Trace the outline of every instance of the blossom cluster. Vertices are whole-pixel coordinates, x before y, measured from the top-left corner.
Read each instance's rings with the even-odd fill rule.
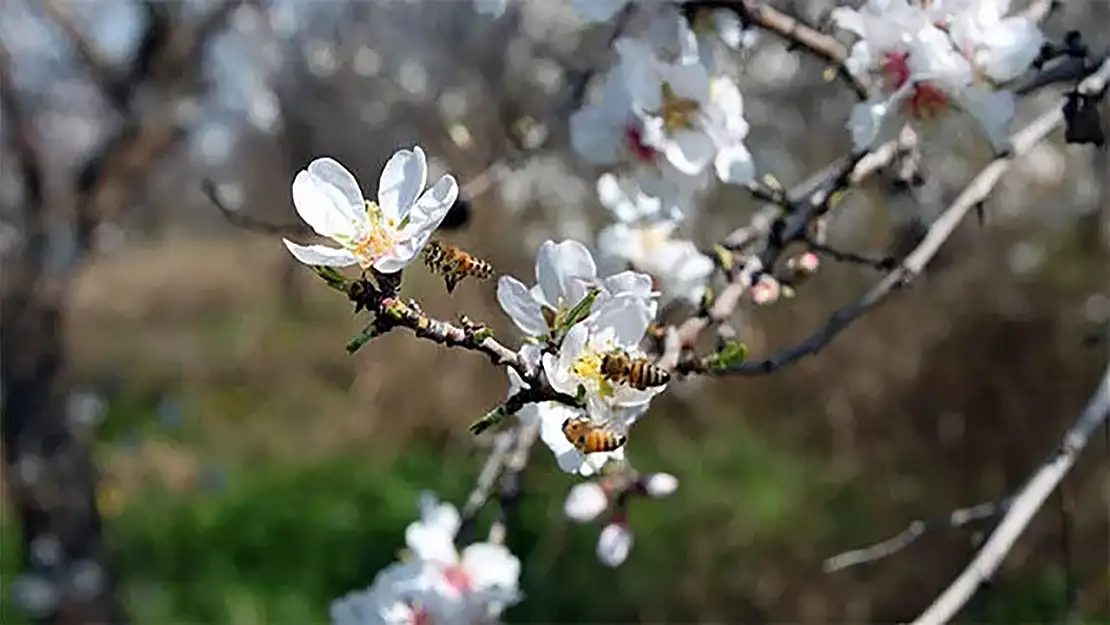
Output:
[[[495,298],[523,337],[507,368],[508,402],[529,396],[513,408],[515,425],[534,427],[564,473],[594,479],[573,486],[564,509],[570,519],[586,523],[612,512],[598,540],[598,560],[613,567],[625,561],[634,541],[626,519],[629,496],[667,497],[677,489],[677,479],[664,473],[641,475],[627,463],[625,442],[654,399],[672,383],[669,370],[655,370],[643,344],[663,305],[678,303],[702,307],[718,263],[680,232],[698,198],[713,183],[750,186],[757,170],[745,142],[749,131],[740,90],[718,57],[722,49],[739,49],[751,42],[736,12],[725,7],[694,11],[664,0],[570,0],[585,22],[605,22],[633,9],[645,17],[637,34],[620,33],[613,43],[617,62],[599,77],[599,93],[569,117],[570,144],[578,155],[600,169],[595,192],[613,221],[600,231],[594,251],[577,240],[546,241],[538,248],[531,285],[509,274],[498,277]],[[894,137],[907,122],[926,134],[931,124],[963,111],[975,119],[996,151],[1008,150],[1014,96],[1001,86],[1026,71],[1044,44],[1036,23],[1010,13],[1006,0],[869,0],[858,8],[837,8],[832,22],[857,37],[844,67],[870,94],[852,112],[846,126],[858,151]],[[425,151],[415,146],[392,155],[379,177],[376,201],[366,200],[354,175],[330,158],[318,158],[294,178],[292,194],[297,213],[317,233],[339,247],[284,242],[296,260],[318,268],[356,266],[370,279],[396,275],[418,258],[460,194],[455,178],[446,174],[429,187]],[[460,521],[457,510],[428,496],[421,502],[421,518],[405,532],[410,557],[383,570],[370,587],[333,603],[331,616],[336,624],[383,622],[486,623],[518,599],[519,561],[501,545],[477,542],[459,554],[453,545]],[[771,303],[787,288],[766,272],[756,274],[747,292],[756,303]],[[816,272],[819,257],[810,250],[786,263],[798,277]],[[476,8],[497,17],[508,0],[477,0]],[[470,326],[451,335],[453,343],[485,336]],[[429,333],[432,322],[423,318],[409,327]],[[379,301],[399,302],[395,291],[381,294]],[[456,262],[453,271],[475,264]]]
[[[460,516],[454,505],[439,502],[432,493],[424,493],[419,502],[420,518],[408,526],[405,533],[406,554],[403,559],[380,571],[369,588],[351,593],[332,602],[331,618],[334,625],[408,624],[468,624],[496,622],[502,611],[520,600],[519,584],[520,562],[505,546],[486,542],[473,543],[458,552],[454,542],[460,526]]]

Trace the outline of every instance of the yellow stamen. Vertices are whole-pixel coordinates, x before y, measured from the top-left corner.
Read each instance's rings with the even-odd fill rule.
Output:
[[[679,97],[669,82],[664,81],[662,85],[662,105],[659,114],[667,131],[672,132],[682,129],[692,129],[694,125],[694,115],[700,111],[700,103],[693,99]]]

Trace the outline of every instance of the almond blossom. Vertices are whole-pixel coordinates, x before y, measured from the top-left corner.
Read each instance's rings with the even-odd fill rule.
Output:
[[[545,353],[543,357],[543,369],[553,389],[571,396],[578,396],[580,386],[585,392],[590,417],[599,423],[611,421],[610,425],[619,429],[628,427],[640,414],[636,411],[628,413],[619,409],[645,409],[651,399],[665,388],[663,386],[640,390],[623,383],[610,382],[602,373],[601,364],[605,354],[620,350],[635,358],[644,355],[639,346],[654,315],[653,311],[643,299],[629,295],[620,295],[604,301],[594,315],[572,327],[566,335],[557,354]]]
[[[365,625],[376,623],[423,625],[455,624],[468,625],[494,621],[506,607],[519,601],[520,562],[504,546],[487,543],[472,543],[459,554],[455,549],[454,540],[460,524],[459,512],[451,504],[441,503],[431,493],[423,493],[420,502],[421,518],[407,527],[405,539],[409,552],[407,560],[391,565],[378,574],[371,588],[350,594],[334,602],[330,608],[333,625]]]
[[[589,454],[582,454],[566,437],[562,429],[565,422],[570,419],[579,417],[584,413],[580,410],[557,402],[549,401],[527,404],[516,414],[521,423],[526,425],[536,423],[540,423],[540,438],[552,452],[560,469],[566,473],[577,474],[586,477],[596,474],[611,460],[624,461],[624,447],[611,452],[600,452]],[[509,397],[529,385],[512,368],[508,368],[510,386]],[[622,418],[618,420],[622,427],[629,425],[646,409],[646,405],[641,408],[630,409],[622,411]]]
[[[603,166],[617,166],[630,172],[646,193],[658,198],[665,204],[682,205],[689,203],[695,195],[708,187],[710,177],[707,170],[693,175],[682,172],[668,161],[660,151],[645,142],[645,118],[633,110],[631,96],[627,87],[622,66],[616,65],[605,75],[598,100],[583,106],[571,115],[568,122],[571,146],[586,162]]]
[[[724,77],[711,78],[705,65],[699,62],[668,62],[657,56],[648,42],[630,38],[623,38],[614,45],[621,59],[622,73],[631,97],[633,110],[643,119],[642,144],[662,154],[670,165],[686,176],[697,176],[712,164],[720,181],[727,183],[742,184],[754,177],[754,166],[750,155],[743,143],[749,129],[743,118],[742,98],[736,85]]]
[[[854,75],[869,80],[876,93],[870,100],[855,107],[848,124],[857,150],[894,137],[905,122],[929,122],[950,111],[962,111],[974,117],[997,152],[1009,149],[1009,125],[1014,113],[1013,94],[996,89],[996,83],[1014,78],[1029,67],[1044,41],[1036,25],[1024,18],[1002,18],[1010,7],[1006,0],[984,0],[942,3],[942,7],[930,6],[927,11],[904,0],[872,0],[858,10],[839,8],[832,13],[835,23],[860,37],[845,65]]]
[[[502,308],[525,335],[532,337],[544,336],[549,333],[548,318],[558,318],[583,300],[593,287],[598,287],[600,292],[594,308],[604,299],[621,295],[628,295],[642,299],[654,316],[655,306],[650,277],[629,270],[600,279],[595,262],[587,247],[576,241],[568,240],[557,243],[549,240],[540,245],[535,267],[536,285],[528,287],[512,276],[502,276],[498,281],[497,298]]]
[[[707,281],[714,270],[713,261],[700,252],[692,241],[673,238],[682,214],[674,207],[665,212],[660,201],[645,194],[634,181],[605,174],[597,182],[598,198],[618,221],[599,232],[598,243],[600,261],[614,270],[628,265],[651,276],[654,287],[662,293],[661,304],[678,297],[696,304],[700,301]]]
[[[395,153],[386,164],[379,179],[377,203],[365,200],[354,176],[333,158],[318,158],[295,177],[292,189],[294,205],[300,217],[318,234],[339,243],[339,248],[317,245],[302,245],[283,239],[286,246],[296,259],[306,264],[339,267],[355,265],[383,273],[396,273],[412,262],[429,241],[458,196],[458,185],[452,176],[444,175],[430,188],[426,189],[427,167],[424,151],[418,146],[411,150],[404,149]]]

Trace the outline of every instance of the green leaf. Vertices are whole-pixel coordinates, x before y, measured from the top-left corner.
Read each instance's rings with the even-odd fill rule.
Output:
[[[350,280],[346,278],[333,267],[325,266],[311,266],[312,270],[330,287],[336,290],[346,291]]]
[[[348,353],[352,355],[373,339],[377,337],[380,333],[376,325],[372,323],[365,328],[352,338],[346,347]]]
[[[473,423],[468,428],[471,434],[478,435],[503,422],[509,415],[509,414],[503,405],[499,405],[481,418]]]
[[[748,347],[744,344],[738,341],[730,339],[715,353],[708,357],[708,366],[711,371],[720,371],[739,364],[745,361],[748,353]]]
[[[564,333],[571,327],[589,316],[593,305],[600,293],[600,288],[594,287],[584,296],[582,300],[567,312],[558,322],[557,330]]]

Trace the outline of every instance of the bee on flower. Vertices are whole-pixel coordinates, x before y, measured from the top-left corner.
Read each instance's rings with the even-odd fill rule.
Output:
[[[444,175],[431,187],[426,189],[427,167],[424,151],[418,146],[411,150],[404,149],[395,153],[386,164],[379,179],[377,202],[365,200],[355,177],[333,158],[318,158],[295,176],[292,189],[293,201],[299,215],[316,233],[337,243],[339,248],[322,245],[302,245],[283,238],[285,245],[297,260],[309,265],[342,267],[357,265],[363,269],[386,274],[399,272],[418,256],[442,221],[458,196],[458,184],[452,176]]]

